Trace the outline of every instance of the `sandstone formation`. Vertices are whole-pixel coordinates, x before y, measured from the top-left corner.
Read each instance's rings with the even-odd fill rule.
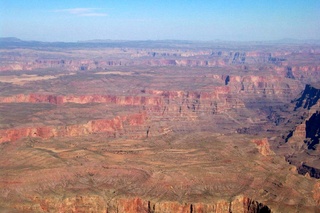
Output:
[[[257,139],[253,140],[253,144],[254,142],[258,147],[259,152],[263,155],[265,155],[265,156],[274,154],[272,150],[271,150],[269,145],[268,140],[267,138],[262,138],[264,139]]]

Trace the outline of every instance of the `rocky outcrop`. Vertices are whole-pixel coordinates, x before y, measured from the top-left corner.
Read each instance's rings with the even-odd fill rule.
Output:
[[[306,121],[305,126],[306,134],[306,138],[305,143],[307,144],[308,148],[308,149],[312,149],[314,150],[318,148],[316,146],[319,144],[320,140],[320,111],[317,111]]]
[[[256,144],[258,149],[261,154],[265,156],[272,155],[275,153],[270,149],[270,144],[269,146],[268,140],[267,138],[263,138],[261,139],[253,139],[252,142]]]
[[[310,177],[314,177],[315,178],[320,179],[320,169],[312,167],[313,166],[305,165],[307,164],[302,163],[302,165],[297,168],[299,174],[300,174],[304,175],[309,174]]]
[[[306,109],[310,110],[311,107],[318,103],[318,102],[320,98],[320,89],[315,88],[310,85],[306,85],[304,90],[300,98],[299,98],[295,100],[296,104],[295,109],[296,110],[301,107],[305,108]]]
[[[305,123],[303,123],[298,125],[293,129],[295,130],[291,130],[288,134],[285,139],[285,142],[294,143],[294,141],[304,141],[306,136],[306,127]]]

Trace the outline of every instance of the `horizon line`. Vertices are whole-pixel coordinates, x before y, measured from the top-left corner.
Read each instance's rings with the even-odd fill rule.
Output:
[[[52,43],[90,43],[109,42],[148,42],[146,41],[154,42],[165,41],[170,42],[168,41],[185,42],[203,43],[212,42],[237,42],[241,43],[260,42],[299,42],[297,43],[304,42],[320,42],[320,37],[319,39],[315,39],[311,38],[305,39],[287,38],[263,40],[225,40],[221,39],[205,40],[199,40],[193,39],[195,40],[187,39],[107,39],[109,38],[103,39],[100,38],[98,39],[81,40],[75,41],[60,41],[62,40],[53,41],[33,40],[35,39],[30,40],[26,40],[13,36],[7,36],[3,37],[0,37],[0,42],[3,42],[3,40],[8,40],[8,42],[31,42]]]

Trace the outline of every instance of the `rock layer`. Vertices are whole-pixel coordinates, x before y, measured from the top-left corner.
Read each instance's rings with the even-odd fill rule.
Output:
[[[26,209],[22,206],[17,210],[23,210],[24,212],[43,211],[49,211],[56,210],[59,212],[87,212],[128,213],[151,213],[170,212],[193,213],[209,212],[216,213],[225,213],[229,212],[240,213],[266,213],[271,211],[268,207],[258,202],[246,197],[238,196],[231,202],[221,200],[214,204],[193,203],[192,204],[166,201],[158,202],[150,201],[139,198],[121,198],[109,201],[107,204],[102,197],[96,196],[78,196],[61,200],[56,200],[48,198],[46,199],[42,199],[38,197],[32,198],[36,203],[33,208]]]
[[[116,133],[126,127],[126,125],[131,126],[136,126],[143,125],[147,117],[146,113],[142,113],[125,116],[118,116],[112,119],[107,119],[93,120],[88,122],[84,124],[80,124],[65,126],[55,126],[33,127],[17,128],[0,130],[1,139],[0,137],[0,143],[14,141],[24,138],[28,137],[29,138],[40,138],[47,139],[55,137],[70,137],[79,136],[96,133],[107,133],[114,137]]]

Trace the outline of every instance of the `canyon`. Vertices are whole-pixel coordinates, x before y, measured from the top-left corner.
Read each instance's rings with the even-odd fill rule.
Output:
[[[56,43],[16,41],[3,39],[0,46],[0,212],[189,212],[234,212],[320,212],[320,140],[320,44],[300,44],[276,43],[176,42],[170,41],[128,42]]]

